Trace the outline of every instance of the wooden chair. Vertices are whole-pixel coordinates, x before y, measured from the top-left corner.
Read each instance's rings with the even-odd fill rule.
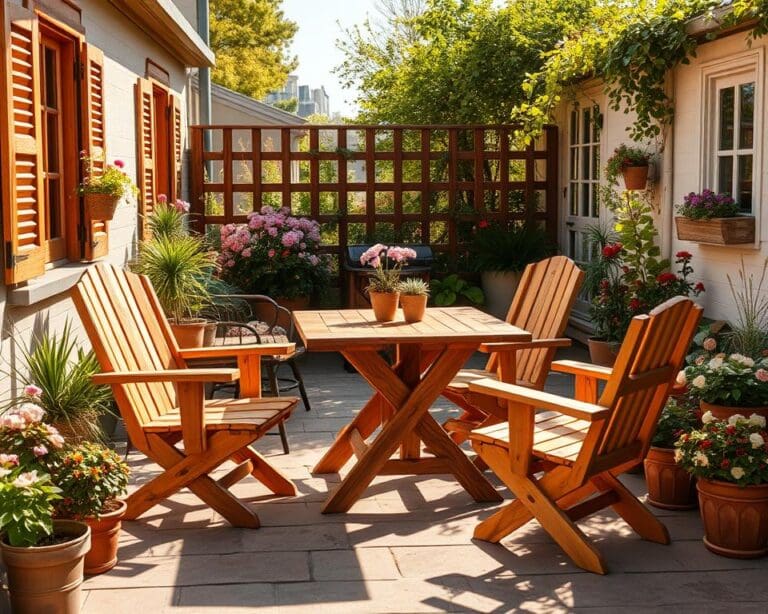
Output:
[[[259,527],[258,516],[227,489],[250,473],[277,495],[295,495],[295,486],[249,445],[288,417],[299,401],[294,397],[260,398],[260,360],[262,355],[275,355],[294,351],[291,343],[192,349],[179,349],[148,278],[105,265],[95,265],[86,271],[72,292],[72,297],[103,371],[93,378],[96,383],[111,385],[132,444],[166,470],[129,496],[126,518],[134,519],[184,487],[188,488],[236,527]],[[253,398],[204,400],[205,382],[231,382],[239,379],[244,396]],[[187,368],[186,359],[219,357],[236,356],[238,368]],[[207,475],[228,460],[235,461],[236,467],[216,481]]]
[[[531,332],[534,340],[523,343],[485,344],[479,350],[490,354],[485,369],[463,369],[444,391],[442,395],[464,410],[460,418],[447,420],[443,425],[457,443],[464,441],[472,429],[506,421],[506,407],[494,397],[470,390],[470,383],[487,377],[539,390],[543,389],[557,348],[570,346],[570,339],[562,338],[571,310],[584,278],[584,272],[570,259],[564,256],[555,256],[526,266],[507,316],[507,322]]]
[[[506,400],[508,407],[508,422],[476,430],[471,433],[472,444],[479,455],[516,495],[517,499],[478,525],[473,536],[483,541],[497,542],[535,517],[577,565],[589,571],[604,574],[607,570],[602,557],[574,522],[609,505],[644,539],[665,544],[669,543],[669,535],[665,527],[616,477],[641,462],[647,452],[660,414],[699,322],[702,310],[686,297],[675,297],[653,310],[649,316],[638,316],[633,319],[612,370],[566,360],[556,368],[576,375],[576,400],[488,379],[470,383],[470,389]],[[604,391],[596,403],[598,380],[606,380]],[[536,409],[547,410],[537,414]]]

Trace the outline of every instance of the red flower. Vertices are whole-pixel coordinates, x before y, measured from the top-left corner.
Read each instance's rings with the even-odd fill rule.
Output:
[[[726,469],[728,469],[730,466],[730,460],[726,458],[721,461],[721,468]]]
[[[480,228],[483,229],[488,227],[489,226],[489,222],[486,220],[480,220],[477,225],[479,229]]]
[[[120,160],[121,159],[117,159],[115,160],[114,161],[114,166],[120,168],[124,168],[125,165],[124,161]]]
[[[623,247],[622,243],[617,242],[617,243],[608,244],[602,248],[602,255],[606,258],[615,258],[621,251]]]
[[[699,443],[699,447],[702,449],[708,449],[712,446],[712,442],[709,440],[703,440]]]
[[[736,427],[733,425],[728,425],[725,429],[725,430],[727,434],[731,435],[735,434],[736,430]]]
[[[636,298],[632,298],[634,299],[631,299],[628,306],[631,311],[636,312],[640,311],[642,304],[640,300]]]
[[[678,280],[678,278],[676,274],[669,272],[659,274],[656,278],[656,281],[661,284],[666,284],[671,283]]]
[[[681,259],[690,259],[693,257],[691,253],[687,251],[683,250],[676,253],[676,258]]]
[[[705,291],[705,287],[703,283],[701,282],[695,283],[694,290],[699,293]]]
[[[281,254],[283,258],[288,257],[290,253],[290,250],[286,249],[287,250],[283,250],[282,254]]]

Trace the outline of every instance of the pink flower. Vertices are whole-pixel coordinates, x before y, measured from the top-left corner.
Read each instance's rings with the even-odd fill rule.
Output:
[[[29,397],[38,397],[43,392],[41,388],[35,385],[28,385],[24,387],[23,394]]]
[[[241,253],[242,257],[247,258],[251,257],[252,253],[252,250],[249,248],[244,248]]]
[[[703,342],[702,345],[704,349],[711,352],[715,349],[716,349],[717,343],[715,339],[711,337],[707,337]]]
[[[274,249],[270,249],[268,252],[268,257],[273,259],[276,253]]]
[[[387,250],[387,246],[380,243],[377,243],[364,252],[360,257],[360,263],[363,265],[369,264],[374,267],[378,267],[380,265],[378,263],[381,253]],[[377,263],[373,264],[373,259],[377,259]]]
[[[121,159],[116,159],[113,164],[114,164],[115,167],[123,169],[125,165],[124,161],[120,160]]]
[[[19,463],[18,455],[14,454],[0,454],[0,466],[4,466],[8,465],[13,466],[17,466]]]
[[[26,425],[25,419],[16,412],[10,411],[0,417],[0,429],[17,430],[22,430]]]
[[[33,403],[25,403],[18,408],[18,413],[28,424],[40,422],[44,418],[45,412],[41,407]]]
[[[276,237],[278,233],[278,229],[274,227],[270,227],[267,231],[270,236],[272,237]]]
[[[59,449],[63,447],[64,443],[64,438],[59,434],[50,434],[47,438],[50,444]]]
[[[755,373],[755,376],[759,381],[764,382],[768,382],[768,371],[765,369],[760,368],[762,369],[758,369]]]
[[[309,261],[312,266],[316,266],[319,264],[320,260],[317,255],[312,255],[309,257]]]
[[[159,194],[157,197],[157,202],[162,204],[166,204],[168,200],[167,196],[164,194]]]
[[[180,199],[176,199],[174,203],[175,209],[180,213],[188,213],[190,209],[190,203],[187,202]]]
[[[48,450],[43,444],[36,446],[33,447],[33,453],[36,457],[40,457],[45,455],[48,454]]]

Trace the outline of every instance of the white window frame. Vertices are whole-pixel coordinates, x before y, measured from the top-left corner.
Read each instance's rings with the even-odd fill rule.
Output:
[[[730,153],[735,157],[744,153],[753,153],[752,190],[752,213],[756,228],[755,247],[759,247],[762,222],[768,216],[761,213],[766,196],[763,192],[762,169],[763,136],[764,94],[765,49],[761,47],[716,60],[702,65],[702,117],[701,129],[702,141],[700,167],[701,171],[699,190],[707,188],[718,191],[718,173],[717,162],[718,154],[726,151],[719,151],[719,91],[724,88],[750,82],[755,82],[754,105],[753,147],[751,151],[736,149],[738,145],[738,123],[735,124],[734,141],[734,148]],[[737,160],[734,158],[734,182],[738,182],[737,167]],[[735,109],[735,120],[738,122],[738,109]]]

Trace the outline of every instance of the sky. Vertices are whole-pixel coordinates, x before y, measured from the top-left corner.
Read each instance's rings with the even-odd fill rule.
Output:
[[[309,85],[313,88],[324,86],[329,97],[331,112],[339,112],[346,116],[352,116],[357,112],[354,104],[355,92],[343,89],[338,76],[332,73],[333,68],[341,63],[343,55],[336,47],[336,40],[342,36],[343,30],[357,24],[362,24],[368,14],[375,14],[375,0],[283,0],[281,8],[285,16],[298,24],[298,31],[295,36],[290,52],[298,57],[299,65],[293,73],[299,75],[299,83]]]

